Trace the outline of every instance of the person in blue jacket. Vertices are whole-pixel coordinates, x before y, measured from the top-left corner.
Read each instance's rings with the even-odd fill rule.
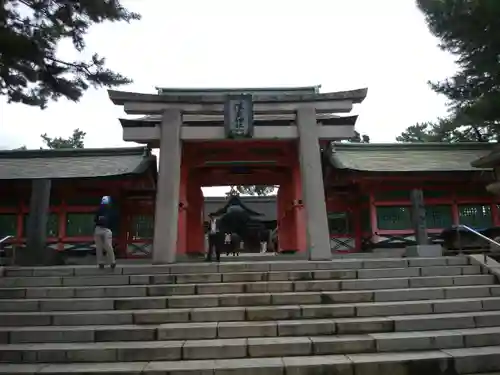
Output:
[[[105,259],[113,270],[116,266],[115,256],[112,244],[112,230],[114,222],[114,217],[111,206],[111,197],[107,196],[102,196],[101,203],[94,220],[95,224],[94,237],[97,261],[99,268],[103,269],[105,264]]]

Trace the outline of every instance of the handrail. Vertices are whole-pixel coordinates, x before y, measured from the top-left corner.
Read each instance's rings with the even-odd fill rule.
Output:
[[[457,231],[458,236],[460,236],[458,230],[460,229],[464,229],[469,232],[476,235],[477,236],[496,246],[500,249],[500,243],[482,234],[474,229],[462,224],[461,224],[454,226]],[[484,255],[484,262],[487,263],[487,256],[484,252],[483,257]],[[459,241],[460,251],[462,250],[460,242],[461,242],[459,237]]]
[[[0,239],[0,244],[2,244],[6,241],[12,238],[14,238],[14,236],[10,235],[5,236],[4,238]]]

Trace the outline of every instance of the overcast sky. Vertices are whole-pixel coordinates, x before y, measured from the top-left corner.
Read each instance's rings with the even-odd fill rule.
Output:
[[[368,98],[354,110],[359,114],[357,130],[370,136],[372,142],[391,142],[407,127],[419,121],[431,120],[446,113],[445,99],[432,93],[426,81],[442,79],[454,73],[453,57],[439,50],[413,0],[257,0],[242,2],[226,0],[185,0],[179,1],[129,0],[121,2],[127,7],[142,14],[142,20],[131,24],[106,24],[92,28],[86,39],[88,53],[97,52],[107,58],[108,66],[133,79],[133,84],[119,89],[152,93],[155,87],[249,87],[321,85],[324,92],[368,87]],[[86,147],[110,147],[135,145],[123,142],[119,117],[125,114],[110,102],[105,89],[88,91],[78,104],[62,100],[50,104],[46,110],[11,104],[0,98],[0,148],[12,148],[25,145],[29,148],[41,147],[40,133],[47,133],[51,136],[69,136],[76,127],[87,132]],[[60,47],[61,57],[76,58],[70,45],[65,44]],[[220,188],[207,190],[206,195],[221,194]]]

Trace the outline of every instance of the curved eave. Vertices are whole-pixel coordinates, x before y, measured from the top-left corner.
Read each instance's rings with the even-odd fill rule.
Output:
[[[472,162],[471,161],[471,166],[477,168],[492,168],[496,167],[500,165],[500,152],[498,151],[493,151],[493,152],[487,155]]]
[[[108,90],[108,94],[111,101],[116,105],[123,105],[128,102],[169,103],[225,103],[227,95],[199,95],[145,94],[112,90]],[[349,100],[355,103],[361,103],[366,97],[368,88],[319,94],[301,94],[279,95],[255,95],[253,101],[259,103],[273,103],[296,102],[313,102],[342,100]]]
[[[500,195],[500,181],[496,181],[486,186],[486,190],[491,193],[496,195]]]
[[[144,173],[149,169],[151,169],[154,177],[156,180],[158,172],[157,165],[157,159],[155,155],[151,155],[149,156],[144,158],[142,162],[138,165],[136,169],[131,172],[131,174],[140,174]]]

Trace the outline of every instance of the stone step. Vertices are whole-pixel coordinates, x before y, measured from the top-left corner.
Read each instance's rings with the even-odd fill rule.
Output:
[[[177,274],[200,273],[224,273],[247,272],[289,271],[300,270],[308,270],[357,269],[392,268],[465,265],[471,264],[467,256],[463,256],[450,257],[424,258],[388,258],[366,259],[337,259],[329,261],[307,261],[301,260],[257,262],[193,263],[182,263],[167,265],[150,265],[144,264],[130,265],[120,265],[113,270],[107,269],[101,270],[94,266],[76,266],[32,267],[4,267],[4,276],[18,276],[22,277],[39,276],[67,276],[100,275],[108,273],[128,275],[141,274]]]
[[[390,289],[337,291],[335,285],[326,282],[316,282],[311,289],[334,289],[332,291],[266,293],[241,293],[219,294],[185,295],[105,298],[20,299],[0,300],[0,312],[71,311],[116,310],[183,308],[229,307],[236,306],[297,305],[344,303],[432,300],[477,297],[491,297],[500,296],[500,285],[461,286],[438,288],[412,288]],[[375,280],[371,286],[375,286]]]
[[[234,374],[279,375],[331,374],[354,375],[372,375],[427,374],[437,375],[482,373],[500,370],[500,347],[495,346],[461,349],[449,349],[400,353],[375,353],[340,355],[269,358],[255,358],[215,360],[172,361],[93,363],[51,364],[26,364],[20,365],[0,364],[0,374],[5,375],[35,374],[56,375],[68,374],[89,375],[103,374],[126,375],[177,375],[181,374],[220,375]]]
[[[366,303],[293,305],[220,307],[122,310],[79,311],[21,312],[8,312],[0,313],[0,326],[11,326],[88,325],[150,324],[195,322],[254,321],[304,319],[316,319],[350,317],[364,317],[445,313],[500,310],[500,297],[480,298],[436,300],[379,302]]]
[[[96,287],[53,287],[0,289],[0,305],[5,304],[8,299],[22,300],[38,300],[76,298],[80,299],[95,298],[114,298],[153,297],[168,296],[172,298],[176,296],[184,296],[188,298],[209,296],[214,294],[289,293],[294,292],[298,293],[313,292],[329,292],[336,301],[342,302],[380,301],[399,300],[401,291],[409,294],[405,295],[411,300],[428,298],[432,295],[429,299],[479,297],[500,295],[498,291],[500,285],[481,284],[469,286],[462,285],[441,287],[421,288],[387,289],[347,291],[340,291],[341,283],[334,281],[322,280],[320,281],[277,282],[260,282],[247,284],[243,283],[223,284],[207,284],[159,285],[149,286],[137,285],[124,287],[120,286]],[[453,278],[449,283],[453,285]]]
[[[491,346],[500,345],[500,327],[418,332],[377,333],[361,335],[344,335],[242,338],[199,340],[178,340],[162,341],[79,343],[53,343],[0,345],[0,363],[56,363],[91,362],[168,361],[215,359],[257,358],[344,354],[396,352],[420,350],[435,350]]]
[[[15,365],[5,364],[0,365],[0,374],[6,375],[33,374],[57,375],[66,374],[90,375],[105,374],[147,375],[184,374],[216,375],[239,374],[276,375],[290,374],[297,375],[313,374],[372,375],[420,374],[425,373],[437,375],[482,373],[500,370],[500,347],[490,347],[459,349],[450,349],[401,353],[375,353],[319,356],[249,358],[241,359],[213,360],[172,361],[96,363],[52,364]]]
[[[8,287],[0,288],[0,299],[11,298],[61,298],[76,297],[80,298],[93,297],[132,297],[166,295],[210,294],[231,293],[287,292],[297,291],[298,292],[310,290],[340,290],[340,280],[368,279],[370,284],[372,279],[382,279],[410,277],[454,276],[469,275],[480,275],[481,271],[479,266],[451,266],[449,267],[430,267],[426,269],[421,267],[365,270],[318,271],[312,276],[321,283],[310,280],[267,281],[241,282],[178,284],[157,284],[155,282],[163,280],[162,276],[156,277],[151,274],[145,282],[157,285],[144,285],[136,284],[130,285],[125,288],[121,285],[95,286],[48,286],[24,287]],[[63,285],[68,281],[62,280]],[[16,280],[11,282],[16,285]],[[86,277],[83,281],[87,281]]]
[[[387,283],[391,280],[401,279],[414,280],[414,284],[425,283],[427,279],[429,284],[424,286],[439,286],[443,284],[438,284],[432,280],[446,280],[440,278],[453,277],[460,278],[476,276],[488,276],[473,273],[479,271],[479,267],[471,266],[469,267],[457,267],[465,274],[457,276],[417,276],[384,278],[376,277],[374,279],[364,278],[357,279],[357,270],[325,270],[309,271],[275,272],[268,273],[264,272],[231,273],[223,274],[200,274],[170,275],[130,275],[79,276],[67,277],[6,277],[0,278],[0,288],[64,287],[91,286],[116,286],[162,284],[203,284],[226,283],[242,283],[288,281],[333,280],[340,280],[352,283],[356,282],[360,285],[364,283],[370,285],[375,279],[379,283]]]
[[[263,337],[316,336],[339,334],[344,335],[355,335],[359,334],[439,330],[452,329],[457,330],[462,329],[492,327],[500,325],[500,311],[486,311],[482,312],[422,315],[413,315],[361,318],[315,319],[245,322],[246,321],[225,322],[176,323],[153,325],[115,325],[93,326],[66,326],[0,327],[0,344],[57,343],[127,341],[183,340],[217,339]]]
[[[416,351],[404,353],[377,353],[338,355],[271,358],[254,358],[219,360],[167,361],[135,362],[52,364],[26,364],[20,365],[0,364],[0,375],[31,375],[35,374],[54,375],[72,374],[85,375],[107,374],[120,375],[189,375],[226,375],[230,374],[253,375],[304,375],[309,374],[374,375],[424,374],[435,375],[483,373],[500,370],[500,347],[496,346],[476,348],[435,350],[431,351]]]

